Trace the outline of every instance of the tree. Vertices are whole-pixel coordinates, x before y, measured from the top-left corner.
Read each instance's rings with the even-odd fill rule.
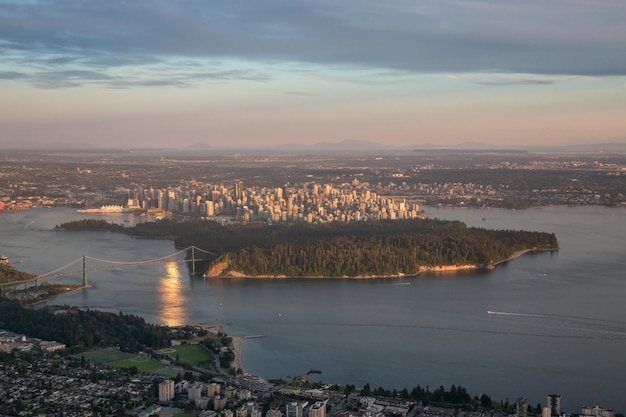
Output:
[[[357,388],[353,385],[347,384],[344,389],[344,394],[348,395],[349,394],[353,392]]]

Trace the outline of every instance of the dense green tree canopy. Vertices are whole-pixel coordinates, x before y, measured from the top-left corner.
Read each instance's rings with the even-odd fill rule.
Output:
[[[80,229],[122,231],[136,236],[170,238],[180,247],[196,246],[213,253],[216,257],[208,257],[203,263],[205,271],[215,265],[223,265],[215,274],[224,275],[235,272],[249,276],[291,276],[320,277],[414,275],[427,268],[442,266],[475,265],[481,268],[488,268],[508,258],[518,251],[558,249],[556,235],[541,232],[490,230],[468,227],[461,222],[432,219],[316,224],[303,223],[270,225],[261,223],[235,224],[223,226],[215,222],[198,220],[182,222],[171,220],[139,224],[129,229],[99,221],[84,221],[61,225],[63,229]]]
[[[36,277],[35,275],[20,271],[8,264],[0,264],[0,283],[4,283],[24,281],[32,280]]]
[[[122,350],[134,352],[146,347],[158,349],[171,345],[171,338],[168,328],[146,323],[142,317],[120,313],[118,314],[93,310],[85,310],[73,307],[62,310],[57,310],[47,307],[35,309],[25,308],[17,301],[1,300],[0,305],[0,328],[48,340],[55,340],[71,347],[85,348],[98,345],[108,346],[113,345],[119,345]]]

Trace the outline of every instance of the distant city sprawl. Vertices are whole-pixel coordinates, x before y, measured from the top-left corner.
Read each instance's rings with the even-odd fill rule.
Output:
[[[415,218],[419,216],[420,206],[437,206],[496,208],[523,208],[553,205],[589,205],[622,206],[626,204],[626,158],[622,156],[562,156],[525,154],[480,154],[474,153],[383,156],[301,156],[178,155],[170,158],[122,153],[111,155],[17,155],[0,161],[0,210],[16,210],[42,206],[69,206],[97,208],[113,204],[169,215],[212,217],[225,216],[241,221],[289,222],[293,221],[320,222]]]

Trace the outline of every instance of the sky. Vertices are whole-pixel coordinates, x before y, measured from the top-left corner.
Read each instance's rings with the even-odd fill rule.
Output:
[[[174,0],[0,0],[0,147],[60,145],[110,147],[182,147],[199,142],[218,147],[266,147],[278,145],[363,140],[394,146],[429,144],[444,146],[475,142],[504,146],[581,144],[626,141],[626,2],[620,0]]]

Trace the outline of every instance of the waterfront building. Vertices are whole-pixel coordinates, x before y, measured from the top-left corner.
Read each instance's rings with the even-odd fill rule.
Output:
[[[173,380],[167,380],[160,383],[158,387],[159,391],[159,402],[165,402],[170,401],[174,398],[175,390],[175,385]]]
[[[280,410],[276,409],[271,409],[267,411],[265,417],[282,417],[282,413]]]
[[[239,180],[238,180],[236,181],[235,182],[235,199],[238,200],[242,200],[243,203],[243,181]]]
[[[159,190],[158,193],[157,204],[157,208],[161,209],[162,210],[167,210],[168,204],[168,196],[163,190]]]
[[[148,407],[142,406],[134,410],[133,411],[133,415],[137,416],[138,417],[149,417],[154,415],[158,415],[159,413],[162,409],[158,404],[154,404]]]
[[[200,397],[194,399],[194,404],[196,408],[197,409],[204,410],[208,408],[209,403],[210,399],[207,397]]]
[[[528,409],[528,400],[524,397],[520,397],[516,399],[516,404],[515,415],[518,417],[525,417],[527,413]]]
[[[309,404],[308,403],[308,402],[303,402],[295,401],[291,402],[290,402],[285,405],[285,417],[303,417],[304,415],[303,411],[305,406]]]
[[[216,383],[211,383],[207,385],[207,396],[213,398],[215,395],[220,393],[220,388],[221,390],[220,384]]]
[[[241,399],[242,400],[249,400],[251,397],[251,391],[247,389],[239,389],[241,390],[237,390],[236,394],[237,398]]]
[[[234,387],[230,386],[224,390],[224,394],[227,399],[234,398],[236,393],[236,389]]]
[[[201,383],[195,383],[188,387],[188,399],[190,400],[194,400],[201,397],[202,393],[203,387]]]
[[[613,410],[597,406],[594,407],[583,406],[581,410],[581,416],[606,417],[614,417],[615,414]]]
[[[227,403],[227,398],[218,394],[216,394],[213,400],[214,404],[214,409],[215,411],[219,411],[224,409]],[[231,417],[232,417],[232,412],[230,416]]]
[[[270,388],[270,384],[264,379],[259,376],[248,374],[237,377],[237,381],[242,388],[252,391],[268,391]]]
[[[327,401],[318,401],[313,404],[309,410],[309,417],[326,417],[326,405]]]
[[[366,396],[362,396],[359,398],[359,402],[363,407],[368,408],[375,403],[376,399],[373,397]]]
[[[54,341],[41,341],[39,345],[42,352],[47,353],[51,353],[60,350],[64,350],[66,346],[67,345]]]
[[[547,406],[550,410],[552,416],[559,416],[561,413],[561,399],[560,395],[555,394],[551,394],[547,396]]]
[[[185,380],[182,380],[177,383],[176,384],[176,393],[183,393],[187,391],[189,386],[189,381]]]
[[[252,401],[247,401],[243,406],[243,407],[247,412],[247,417],[262,417],[262,413],[257,403]]]

